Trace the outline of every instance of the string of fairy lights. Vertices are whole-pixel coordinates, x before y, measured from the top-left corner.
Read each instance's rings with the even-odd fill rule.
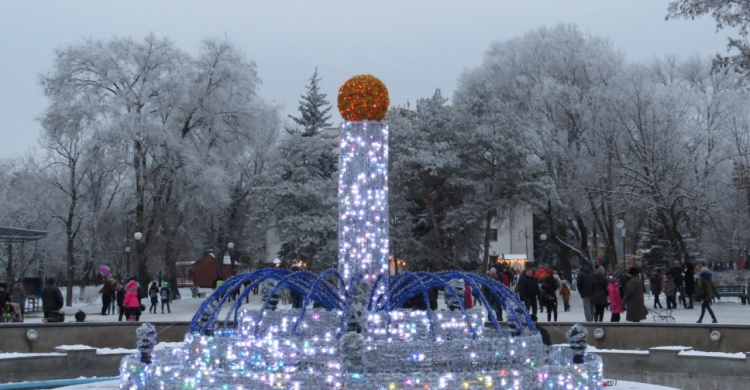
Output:
[[[484,275],[455,271],[432,273],[408,272],[393,276],[388,273],[389,238],[388,219],[388,126],[383,122],[389,102],[386,85],[368,74],[350,78],[339,92],[339,110],[347,122],[340,127],[339,160],[339,267],[316,275],[307,271],[264,269],[230,278],[203,303],[194,317],[182,347],[152,352],[156,332],[146,327],[139,334],[141,353],[124,358],[120,367],[121,389],[369,389],[602,389],[602,358],[585,352],[585,328],[570,329],[576,347],[545,347],[518,297],[504,285]],[[276,298],[285,288],[303,295],[303,308],[280,310]],[[264,303],[260,309],[249,310],[241,304],[253,288],[263,286]],[[430,301],[430,294],[441,288],[450,310],[435,310]],[[468,309],[464,297],[470,288],[478,298],[480,305]],[[503,323],[495,313],[501,307],[508,321]]]

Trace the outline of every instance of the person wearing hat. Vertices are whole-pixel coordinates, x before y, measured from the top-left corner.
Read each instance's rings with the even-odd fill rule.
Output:
[[[631,267],[628,271],[630,277],[626,284],[624,294],[623,300],[627,309],[626,316],[626,320],[632,322],[639,322],[645,319],[648,312],[645,306],[644,295],[644,286],[639,274],[639,270],[635,267]]]
[[[706,311],[709,313],[712,319],[712,323],[717,323],[716,317],[710,306],[712,302],[713,298],[717,297],[718,295],[713,282],[712,279],[713,274],[709,269],[705,267],[704,263],[695,266],[695,271],[699,276],[696,292],[696,300],[701,301],[701,313],[697,323],[701,323]]]
[[[150,286],[148,291],[148,295],[150,299],[149,313],[157,314],[157,307],[159,300],[160,287],[158,286],[157,281],[153,281]]]
[[[166,303],[167,311],[169,313],[171,313],[170,303],[171,299],[171,291],[169,287],[169,283],[167,281],[163,281],[162,286],[160,290],[161,306],[161,311],[164,315],[164,308]]]
[[[609,279],[609,283],[607,288],[608,292],[610,306],[611,316],[610,322],[620,322],[620,316],[624,309],[623,301],[620,294],[619,281],[618,277],[611,276]]]

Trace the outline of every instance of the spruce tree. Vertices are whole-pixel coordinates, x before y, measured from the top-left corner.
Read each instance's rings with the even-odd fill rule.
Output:
[[[302,137],[309,137],[314,135],[322,128],[332,126],[331,117],[329,113],[331,109],[331,104],[326,98],[327,94],[321,94],[317,83],[321,80],[318,76],[317,66],[313,75],[310,79],[310,84],[306,87],[307,93],[301,96],[298,109],[300,113],[300,117],[288,116],[303,128]]]

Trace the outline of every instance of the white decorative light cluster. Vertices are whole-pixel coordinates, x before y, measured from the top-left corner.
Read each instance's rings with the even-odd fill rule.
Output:
[[[334,389],[601,389],[601,359],[594,355],[586,355],[588,360],[582,364],[572,365],[572,351],[567,348],[554,348],[549,356],[538,334],[509,337],[494,329],[483,327],[482,310],[470,310],[463,314],[456,312],[430,312],[415,310],[399,310],[368,315],[369,332],[364,338],[361,363],[355,370],[346,368],[346,355],[337,331],[342,313],[327,311],[309,311],[301,318],[297,309],[271,312],[244,311],[240,314],[238,328],[219,331],[212,335],[186,335],[184,348],[154,352],[153,364],[144,364],[135,356],[123,360],[121,371],[124,388],[140,389]],[[481,337],[467,337],[472,327],[483,329]],[[298,320],[300,333],[292,333],[292,327]]]
[[[339,271],[345,280],[349,281],[361,278],[374,285],[377,275],[388,275],[389,237],[388,178],[388,126],[383,122],[346,122],[341,126],[339,152]]]
[[[602,366],[600,357],[567,348],[546,349],[516,295],[500,283],[483,275],[453,271],[434,273],[405,273],[393,276],[388,275],[388,127],[382,122],[348,122],[341,126],[339,197],[339,270],[327,271],[317,276],[306,271],[293,272],[281,269],[264,269],[231,278],[213,293],[196,313],[182,348],[151,353],[149,365],[137,354],[124,358],[120,367],[121,389],[302,389],[306,390],[355,389],[521,389],[602,389]],[[305,297],[302,309],[278,310],[272,299],[283,288],[293,290]],[[262,310],[248,311],[240,305],[251,288],[266,285],[266,301]],[[429,308],[428,296],[441,288],[452,311],[434,311]],[[477,295],[481,304],[477,309],[465,309],[464,289],[468,284]],[[220,328],[218,315],[233,293],[240,293]],[[507,324],[501,324],[495,316],[494,305],[501,305],[506,314]],[[314,302],[329,310],[307,309]],[[426,307],[421,310],[403,309],[414,305]],[[579,339],[583,332],[576,328]]]

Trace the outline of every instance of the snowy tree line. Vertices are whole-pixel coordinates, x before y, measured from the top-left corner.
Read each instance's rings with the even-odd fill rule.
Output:
[[[627,63],[608,40],[582,34],[575,26],[561,25],[491,45],[482,63],[461,75],[450,101],[438,91],[411,106],[391,108],[388,115],[390,131],[391,250],[413,269],[474,268],[487,261],[491,226],[519,208],[535,213],[535,234],[536,258],[569,271],[573,262],[592,261],[594,240],[604,243],[606,262],[618,265],[616,220],[626,221],[629,253],[641,249],[651,262],[700,259],[733,260],[750,242],[750,166],[746,77],[728,67],[714,67],[711,60],[666,58],[638,64]],[[257,267],[266,257],[269,232],[282,242],[278,256],[286,264],[303,259],[314,272],[335,266],[337,249],[337,141],[322,129],[332,124],[328,98],[319,91],[317,68],[300,99],[299,115],[283,121],[279,109],[259,97],[256,65],[225,40],[206,40],[196,56],[182,51],[168,40],[150,36],[139,42],[131,39],[90,40],[57,51],[53,68],[40,79],[50,104],[41,116],[43,156],[1,161],[2,225],[49,231],[49,236],[24,252],[25,258],[5,247],[1,251],[8,278],[45,272],[68,281],[91,282],[100,263],[110,265],[116,274],[127,274],[125,246],[131,246],[129,274],[138,274],[142,284],[162,274],[176,286],[177,261],[193,260],[209,249],[221,259],[233,241],[232,261],[243,267]],[[131,237],[136,230],[143,235],[137,242]]]

